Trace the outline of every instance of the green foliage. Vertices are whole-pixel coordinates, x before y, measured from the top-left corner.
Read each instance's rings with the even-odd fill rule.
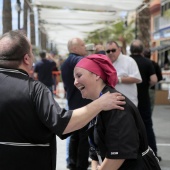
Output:
[[[126,52],[126,44],[128,44],[133,40],[135,35],[134,34],[135,30],[134,25],[134,21],[130,22],[127,26],[124,21],[119,21],[109,26],[105,26],[107,27],[103,30],[97,30],[93,32],[91,32],[88,36],[85,41],[86,43],[90,43],[99,44],[99,43],[104,44],[109,40],[111,40],[118,41],[119,45],[121,42],[122,49],[123,47]]]
[[[170,9],[166,10],[163,14],[164,17],[170,19]]]

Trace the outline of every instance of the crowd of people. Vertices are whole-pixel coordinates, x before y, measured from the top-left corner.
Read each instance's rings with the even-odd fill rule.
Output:
[[[33,77],[29,76],[34,61],[34,57],[32,51],[32,47],[27,37],[19,31],[10,31],[0,37],[0,92],[5,97],[0,99],[0,166],[2,170],[13,169],[29,169],[54,170],[56,167],[56,135],[63,139],[67,140],[66,165],[69,170],[87,170],[90,163],[92,170],[143,170],[160,170],[159,162],[161,158],[158,154],[152,119],[152,109],[155,104],[151,105],[151,95],[149,91],[158,81],[162,80],[161,72],[157,64],[157,69],[154,64],[149,58],[151,54],[144,47],[140,40],[134,40],[130,46],[130,51],[131,55],[124,55],[121,50],[121,46],[115,41],[108,41],[105,45],[101,44],[87,46],[83,40],[79,38],[73,38],[68,41],[68,58],[61,64],[55,61],[54,53],[48,53],[44,50],[40,51],[39,55],[41,59],[34,64]],[[58,82],[57,78],[52,76],[52,71],[60,71],[62,80],[64,87],[68,104],[68,110],[60,107],[54,98],[54,87],[56,88]],[[90,157],[93,162],[88,162]]]

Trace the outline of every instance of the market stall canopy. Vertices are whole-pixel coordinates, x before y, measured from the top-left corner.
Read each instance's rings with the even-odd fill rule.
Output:
[[[126,12],[135,10],[139,6],[142,4],[143,0],[85,0],[34,0],[34,5],[38,6],[39,12],[40,29],[45,29],[48,35],[49,40],[55,43],[60,54],[67,54],[67,44],[68,40],[72,38],[77,37],[84,39],[88,34],[88,33],[93,31],[98,30],[104,29],[118,20],[124,19]]]
[[[162,45],[154,47],[150,49],[152,53],[153,52],[158,51],[158,52],[162,52],[170,50],[170,44],[162,44]]]

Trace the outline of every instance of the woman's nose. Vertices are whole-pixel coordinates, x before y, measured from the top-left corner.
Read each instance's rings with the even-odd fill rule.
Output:
[[[74,84],[76,86],[78,84],[77,79],[75,77]]]

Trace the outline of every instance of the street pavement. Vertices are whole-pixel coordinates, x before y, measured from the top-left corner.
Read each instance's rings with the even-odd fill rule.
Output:
[[[158,151],[158,155],[162,157],[162,161],[160,163],[161,169],[164,170],[170,170],[170,104],[168,105],[155,105],[154,111],[153,114],[153,125],[157,142]],[[67,170],[66,167],[66,141],[64,140],[60,140],[57,136],[57,165],[56,170]],[[63,99],[56,99],[56,100],[62,108],[66,106],[66,100],[62,98]]]

